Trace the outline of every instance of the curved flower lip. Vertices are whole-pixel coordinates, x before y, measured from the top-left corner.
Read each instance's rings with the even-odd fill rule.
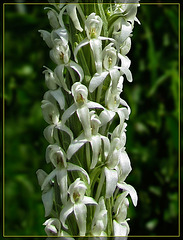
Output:
[[[127,184],[124,182],[122,183],[117,183],[117,185],[119,188],[124,190],[127,191],[128,195],[129,193],[130,195],[134,206],[136,207],[137,205],[138,198],[136,190],[131,185]]]

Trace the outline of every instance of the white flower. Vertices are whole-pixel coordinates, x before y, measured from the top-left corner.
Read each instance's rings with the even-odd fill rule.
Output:
[[[42,104],[41,106],[43,114],[43,116],[46,122],[50,124],[50,125],[46,127],[44,131],[44,135],[46,139],[49,143],[54,143],[55,139],[56,141],[60,141],[56,139],[57,137],[55,131],[59,129],[66,132],[70,137],[72,139],[73,139],[73,135],[70,129],[66,126],[60,121],[60,113],[58,108],[57,105],[58,104],[60,108],[60,110],[64,110],[65,106],[65,98],[60,88],[56,89],[58,90],[50,90],[46,92],[43,98]]]
[[[103,66],[105,70],[100,73],[95,73],[90,82],[89,87],[89,91],[92,92],[100,85],[101,85],[107,76],[109,74],[110,74],[111,80],[111,82],[116,81],[114,82],[118,82],[120,77],[120,73],[119,73],[118,69],[115,68],[115,66],[117,59],[117,53],[115,48],[111,46],[113,45],[113,43],[109,43],[104,49],[102,53],[103,61]]]
[[[126,191],[124,192],[118,196],[115,202],[114,207],[114,212],[115,214],[113,222],[114,234],[116,236],[127,236],[129,233],[129,229],[130,231],[127,221],[128,220],[130,219],[126,219],[127,215],[127,209],[129,205],[129,202],[127,198],[125,197],[129,194]]]
[[[66,161],[66,155],[63,149],[57,145],[50,145],[47,147],[46,156],[46,160],[48,164],[51,161],[55,168],[45,179],[42,185],[42,190],[46,187],[49,182],[56,176],[58,185],[60,189],[60,197],[63,204],[65,204],[67,201],[67,192],[68,188],[67,177],[67,171],[79,171],[83,173],[87,178],[88,184],[90,183],[90,180],[88,175],[86,171],[82,168],[74,164],[67,162]]]
[[[47,220],[42,224],[45,225],[45,231],[48,236],[60,236],[61,234],[61,225],[60,221],[56,218],[51,218]]]
[[[100,35],[102,28],[103,23],[101,18],[97,15],[95,13],[91,13],[85,22],[85,29],[87,36],[83,41],[78,44],[74,51],[74,54],[76,62],[78,61],[77,58],[77,54],[80,48],[88,44],[90,44],[91,50],[92,50],[95,62],[95,65],[97,73],[101,74],[102,72],[102,41],[100,40],[109,40],[114,41],[113,39],[105,37],[101,37]]]
[[[107,226],[108,221],[107,214],[107,210],[105,204],[104,199],[105,198],[101,197],[97,206],[96,207],[94,217],[92,223],[92,225],[91,232],[93,236],[107,236],[105,232],[105,230]]]
[[[108,138],[98,133],[98,131],[100,124],[100,120],[96,114],[94,114],[94,111],[91,111],[90,114],[90,121],[86,127],[88,127],[90,131],[89,135],[88,136],[83,132],[75,139],[71,142],[67,151],[67,156],[69,160],[85,143],[90,142],[92,149],[93,154],[92,155],[92,161],[90,167],[90,169],[93,169],[96,165],[98,162],[99,158],[99,154],[101,150],[102,141],[103,141],[104,147],[104,155],[107,156],[107,154],[110,144]]]
[[[62,210],[60,214],[60,220],[64,228],[68,229],[68,227],[65,222],[68,216],[69,216],[73,211],[78,225],[79,231],[79,235],[81,236],[85,236],[86,232],[86,225],[87,211],[86,204],[97,204],[95,200],[94,199],[90,197],[84,196],[85,194],[86,189],[87,189],[83,181],[80,180],[80,178],[77,178],[70,186],[68,192],[70,195],[70,199],[67,203]]]
[[[42,72],[45,74],[45,82],[47,86],[50,90],[56,90],[58,88],[57,81],[58,83],[57,78],[57,77],[53,71],[46,67],[45,68],[47,69]]]
[[[46,232],[48,236],[59,237],[64,237],[64,236],[67,238],[63,238],[61,239],[70,240],[74,240],[74,238],[71,238],[69,234],[62,230],[61,229],[61,225],[60,221],[56,218],[50,218],[44,222],[43,225],[45,225],[45,232]],[[48,238],[51,239],[53,238]]]
[[[41,36],[46,43],[49,48],[53,48],[54,46],[54,41],[55,39],[60,40],[58,39],[64,38],[68,43],[68,34],[66,29],[61,27],[62,28],[55,29],[51,31],[51,33],[45,30],[39,30],[37,31],[41,33]]]
[[[137,11],[137,7],[140,6],[139,1],[140,0],[130,0],[132,1],[124,0],[119,0],[115,2],[118,3],[114,5],[114,12],[111,13],[112,16],[116,14],[117,15],[122,16],[126,21],[130,21],[132,24],[134,21],[134,20],[138,22],[139,23],[140,23],[136,17]]]
[[[53,205],[54,189],[51,182],[48,182],[48,183],[43,190],[42,195],[42,199],[45,210],[45,217],[46,217],[51,213]],[[37,175],[38,181],[40,186],[42,186],[43,183],[45,179],[48,175],[46,172],[41,169],[38,169],[36,173]]]
[[[65,125],[66,120],[71,117],[72,113],[73,115],[75,111],[83,127],[86,138],[87,137],[91,135],[90,122],[89,108],[99,108],[103,109],[103,106],[95,102],[91,101],[90,102],[87,98],[88,94],[88,90],[86,86],[78,82],[77,82],[72,85],[72,89],[71,89],[73,97],[75,102],[63,113],[62,117],[62,121]]]

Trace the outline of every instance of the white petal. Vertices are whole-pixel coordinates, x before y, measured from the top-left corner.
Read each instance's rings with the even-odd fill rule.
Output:
[[[41,190],[45,190],[43,189],[45,188],[47,184],[49,184],[50,181],[55,177],[57,173],[57,169],[55,169],[48,175],[47,176],[44,181],[41,187]]]
[[[63,74],[64,69],[65,65],[63,64],[61,64],[57,66],[54,71],[57,76],[59,80],[58,84],[60,85],[58,86],[62,86],[64,90],[68,92],[70,94],[71,92],[68,88],[66,83],[65,82]]]
[[[67,165],[67,170],[70,171],[79,171],[83,173],[87,178],[88,184],[90,184],[90,179],[88,173],[81,167],[79,167],[79,166],[68,162]]]
[[[68,14],[71,18],[76,29],[80,31],[81,33],[83,30],[80,24],[79,20],[77,16],[76,7],[76,5],[70,4],[68,4],[67,7],[67,12]]]
[[[89,204],[94,205],[92,204],[97,205],[97,202],[91,197],[84,196],[83,200],[81,201],[85,204]]]
[[[99,117],[101,122],[101,126],[105,125],[106,124],[111,121],[114,117],[115,116],[115,112],[105,109],[100,113]]]
[[[51,90],[50,93],[55,99],[58,103],[60,107],[60,109],[64,109],[65,105],[65,98],[60,88],[56,89],[58,90]]]
[[[92,101],[88,101],[87,103],[87,107],[90,108],[95,108],[104,109],[104,107],[100,104]]]
[[[92,136],[90,143],[91,143],[93,155],[92,153],[92,160],[91,164],[90,169],[93,169],[96,165],[98,161],[99,157],[99,155],[101,147],[101,140],[100,135],[94,135],[96,136]]]
[[[117,184],[118,179],[118,175],[116,170],[112,170],[107,168],[106,166],[104,170],[105,171],[106,181],[106,198],[110,198],[114,192]]]
[[[87,106],[85,105],[81,106],[83,107],[77,109],[77,114],[80,121],[82,125],[86,138],[90,138],[91,134],[91,130],[90,117],[89,110]]]
[[[46,140],[51,144],[55,143],[54,142],[54,131],[55,125],[50,125],[45,128],[43,133]]]
[[[48,174],[43,170],[42,169],[38,169],[36,172],[38,180],[39,185],[42,186],[43,183]]]
[[[79,230],[79,235],[81,236],[85,236],[86,230],[86,223],[87,209],[85,204],[81,203],[76,203],[78,204],[74,204],[74,212],[78,226]]]
[[[50,188],[50,190],[42,194],[42,199],[45,210],[45,216],[46,218],[49,214],[50,215],[53,205],[53,199],[54,195],[53,197],[54,189],[52,188]]]
[[[56,128],[65,132],[70,136],[71,142],[73,139],[73,134],[71,130],[65,125],[61,123],[60,123],[58,124],[57,124]]]
[[[70,159],[73,155],[74,154],[89,140],[85,139],[83,132],[79,137],[74,140],[69,146],[68,150],[67,151],[67,158]]]
[[[121,72],[125,74],[128,81],[131,82],[133,81],[132,75],[130,70],[128,68],[124,67],[120,67]]]
[[[125,190],[126,191],[130,194],[132,201],[134,205],[134,206],[138,206],[137,205],[138,198],[136,190],[131,185],[124,183],[120,184],[122,183],[118,183],[117,186],[121,189]]]
[[[126,192],[124,192],[117,196],[117,198],[115,202],[114,206],[113,210],[114,208],[114,213],[117,214],[118,214],[118,213],[120,206],[124,200],[125,198],[128,194],[128,192],[124,191]]]
[[[97,39],[91,39],[90,42],[90,46],[93,53],[94,58],[95,62],[96,69],[97,73],[101,74],[102,72],[102,44],[101,40]]]
[[[74,205],[70,202],[72,201],[68,201],[67,203],[62,210],[60,214],[60,220],[64,228],[68,229],[68,227],[65,223],[65,222],[67,218],[74,210]]]
[[[120,155],[119,156],[119,163],[121,167],[122,173],[122,177],[121,175],[119,181],[122,182],[124,181],[131,171],[132,170],[130,160],[126,152],[125,151],[121,151]]]
[[[69,66],[75,70],[78,74],[80,78],[80,83],[82,81],[84,77],[84,73],[83,70],[80,65],[76,64],[74,61],[70,61],[69,64]]]
[[[124,224],[120,224],[115,220],[113,220],[113,226],[114,232],[114,236],[123,237],[127,237],[122,239],[125,240],[126,240],[129,233],[129,227],[127,223],[128,222],[124,222]],[[119,239],[121,239],[120,237]]]
[[[67,192],[68,188],[67,181],[67,171],[64,167],[63,169],[59,169],[57,172],[57,182],[59,186],[60,190],[60,194],[61,200],[63,204],[66,204],[67,200]]]
[[[89,87],[89,91],[92,92],[102,83],[103,83],[103,82],[109,73],[108,71],[105,71],[100,74],[97,73],[95,74],[94,75],[90,82]]]
[[[74,115],[74,111],[75,112],[77,108],[75,103],[73,104],[68,108],[66,109],[62,116],[61,122],[63,123],[61,124],[65,124],[66,120],[72,116],[73,113]]]
[[[74,51],[74,57],[76,62],[78,62],[77,58],[77,54],[80,48],[88,44],[89,42],[89,41],[87,38],[85,39],[77,45]]]
[[[101,139],[103,140],[104,146],[104,154],[105,158],[106,158],[109,152],[110,148],[110,142],[108,138],[104,136],[101,135]]]
[[[43,30],[39,30],[37,31],[41,33],[41,36],[46,43],[49,48],[52,48],[53,46],[53,44],[51,40],[51,36],[50,32]]]
[[[59,23],[57,18],[58,14],[55,10],[52,9],[47,12],[47,13],[50,24],[54,29],[56,29],[60,27]]]

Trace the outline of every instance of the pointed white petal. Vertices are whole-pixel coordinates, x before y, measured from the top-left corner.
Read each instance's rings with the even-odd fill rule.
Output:
[[[84,40],[77,45],[74,51],[74,57],[76,62],[78,62],[77,58],[77,54],[80,48],[88,44],[89,42],[89,41],[86,37]]]
[[[101,74],[102,72],[102,41],[98,39],[94,39],[96,38],[90,40],[90,46],[93,53],[94,58],[95,62],[95,65],[97,73]]]
[[[88,173],[81,167],[79,167],[79,166],[68,162],[67,165],[67,170],[70,171],[79,171],[83,173],[86,177],[89,185],[90,183],[90,179]]]
[[[65,98],[60,88],[56,89],[58,90],[51,90],[50,93],[58,103],[60,107],[61,110],[65,108]]]
[[[63,169],[59,169],[57,172],[57,182],[59,186],[60,190],[60,194],[61,200],[63,204],[66,204],[67,200],[67,193],[68,189],[67,180],[67,171],[64,167]]]
[[[66,109],[62,116],[61,122],[63,123],[61,124],[65,124],[66,120],[72,116],[73,113],[74,115],[74,113],[77,109],[75,102],[74,104],[73,104],[68,108]]]
[[[69,200],[62,210],[60,214],[60,220],[64,228],[68,229],[68,227],[65,223],[66,220],[69,215],[74,211],[74,207],[73,203]]]
[[[57,173],[57,169],[54,169],[45,179],[41,187],[41,190],[45,190],[43,189],[45,188],[47,184],[49,184],[50,181],[55,177]]]
[[[44,130],[43,134],[46,140],[51,144],[55,143],[54,142],[54,131],[55,125],[51,125],[47,126]]]
[[[122,175],[120,177],[119,182],[124,182],[127,176],[128,176],[132,169],[131,167],[131,163],[127,153],[125,152],[127,151],[121,151],[121,153],[119,155],[119,163],[121,167],[122,173]]]
[[[92,136],[90,143],[91,143],[93,155],[92,153],[92,160],[91,164],[90,169],[93,169],[96,165],[98,161],[99,157],[99,155],[101,147],[101,140],[100,135],[96,135]]]
[[[85,204],[83,203],[76,203],[78,204],[74,204],[74,212],[78,226],[79,230],[79,235],[81,236],[85,236],[86,230],[86,223],[87,209]]]
[[[36,172],[38,180],[39,185],[42,186],[43,183],[48,174],[43,170],[42,169],[38,169]]]
[[[121,189],[125,190],[126,191],[130,194],[132,201],[134,205],[134,206],[138,206],[137,205],[138,198],[136,190],[131,185],[124,183],[120,184],[122,183],[118,183],[117,186]]]
[[[110,198],[114,192],[117,184],[118,179],[118,175],[116,170],[112,170],[107,168],[106,166],[104,170],[105,171],[106,181],[106,198]]]
[[[77,114],[80,121],[82,125],[86,138],[90,138],[91,134],[91,130],[90,117],[89,110],[87,106],[85,105],[81,106],[83,107],[77,109]]]
[[[68,150],[67,151],[67,158],[70,159],[73,155],[74,154],[89,140],[85,139],[83,132],[79,137],[74,140],[69,146]]]
[[[64,87],[62,88],[70,94],[71,92],[68,88],[66,83],[65,82],[63,73],[65,66],[64,64],[61,64],[57,66],[54,71],[57,76],[59,81],[58,84],[59,86]]]
[[[54,189],[52,188],[50,188],[50,190],[42,194],[42,199],[45,210],[45,216],[46,218],[49,214],[50,215],[53,205],[53,197]]]
[[[95,74],[94,75],[90,82],[89,87],[89,91],[92,92],[102,83],[103,83],[103,82],[109,73],[108,71],[105,71],[100,74],[97,73]]]
[[[73,139],[73,134],[71,130],[65,125],[61,123],[60,123],[58,124],[57,124],[56,128],[65,132],[70,136],[71,142]]]
[[[123,72],[125,74],[128,81],[131,82],[133,81],[132,75],[130,70],[128,68],[124,67],[120,67],[120,69],[123,75]]]
[[[110,149],[110,142],[108,138],[104,136],[100,135],[102,140],[103,140],[104,146],[104,153],[105,159],[107,157]]]
[[[76,64],[74,61],[70,61],[68,65],[77,72],[80,78],[80,83],[82,81],[84,77],[84,73],[83,70],[80,65]]]
[[[91,204],[94,205],[92,204],[97,205],[97,202],[91,197],[84,196],[84,199],[83,197],[82,203],[87,204]]]
[[[41,33],[41,36],[46,43],[49,48],[52,48],[53,46],[53,44],[51,40],[51,36],[50,32],[43,30],[39,30],[37,31]]]
[[[81,33],[83,30],[80,24],[77,14],[76,9],[76,5],[74,4],[68,4],[67,7],[67,12],[68,14],[71,18],[76,29],[80,31]]]
[[[115,116],[115,112],[105,109],[100,113],[99,118],[101,122],[101,126],[105,125],[106,124],[111,121],[114,117]]]
[[[87,107],[90,109],[91,108],[95,108],[104,109],[104,107],[100,104],[92,101],[88,101],[87,103]]]

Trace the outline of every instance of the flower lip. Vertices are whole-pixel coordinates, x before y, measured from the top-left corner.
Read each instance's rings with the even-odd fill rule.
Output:
[[[105,47],[103,51],[103,65],[106,70],[112,69],[115,65],[117,60],[117,53],[115,48],[111,46],[114,44],[112,43],[111,43]]]

